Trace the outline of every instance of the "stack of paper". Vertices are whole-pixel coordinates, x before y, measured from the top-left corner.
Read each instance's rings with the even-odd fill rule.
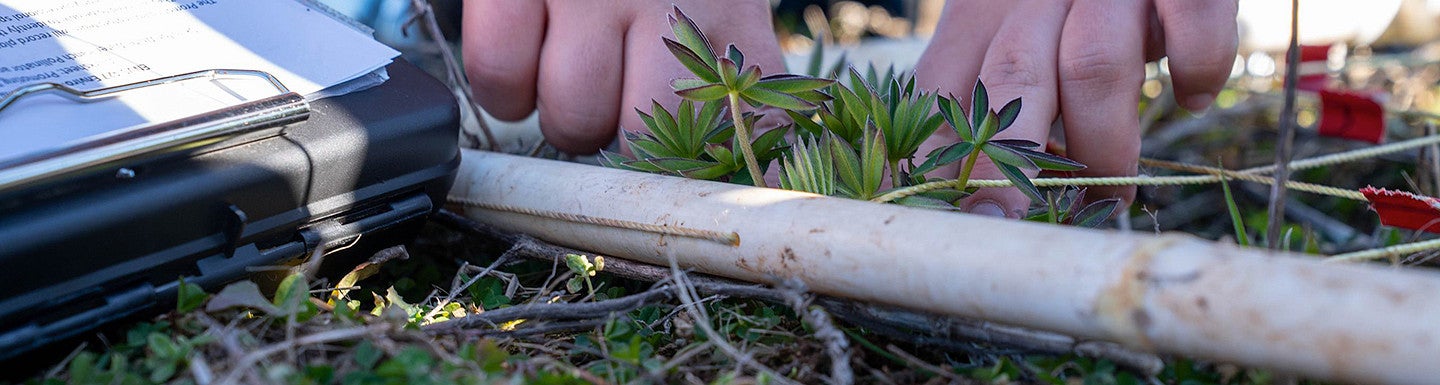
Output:
[[[383,69],[399,53],[377,42],[367,34],[333,17],[327,10],[294,0],[0,0],[0,96],[37,81],[90,90],[208,69],[241,69],[265,71],[275,76],[292,91],[313,99],[374,85],[384,80]],[[276,94],[274,88],[259,80],[197,80],[132,92],[105,101],[81,104],[50,94],[26,98],[0,112],[0,161],[35,151],[61,147],[100,134],[185,117]]]

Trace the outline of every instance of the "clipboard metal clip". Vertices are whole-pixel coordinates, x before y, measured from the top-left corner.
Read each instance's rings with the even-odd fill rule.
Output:
[[[263,71],[230,69],[210,69],[87,91],[80,91],[62,84],[42,83],[21,87],[0,98],[0,115],[22,98],[51,93],[79,103],[94,102],[138,89],[202,78],[260,78],[270,83],[279,94],[270,97],[254,100],[185,118],[115,131],[87,138],[53,148],[41,149],[10,159],[0,159],[0,191],[27,186],[73,173],[118,167],[123,164],[166,154],[195,152],[222,146],[232,145],[277,135],[284,126],[306,120],[311,112],[305,98],[291,91],[272,75]]]
[[[152,79],[121,85],[87,91],[82,91],[57,83],[37,83],[21,87],[10,92],[0,99],[0,113],[21,99],[28,96],[48,93],[55,94],[75,102],[87,103],[105,99],[127,91],[202,78],[228,78],[257,77],[265,80],[275,87],[278,94],[285,94],[291,92],[277,78],[264,71],[229,69],[211,69]]]

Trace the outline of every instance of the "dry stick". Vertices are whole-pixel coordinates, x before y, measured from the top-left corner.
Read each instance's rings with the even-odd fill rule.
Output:
[[[1297,93],[1299,61],[1298,26],[1298,14],[1299,0],[1291,0],[1292,5],[1291,24],[1291,37],[1286,59],[1285,95],[1279,124],[1280,134],[1276,149],[1275,163],[1277,167],[1269,196],[1270,203],[1268,208],[1267,243],[1272,250],[1280,250],[1283,246],[1279,239],[1284,217],[1284,208],[1286,201],[1286,183],[1290,176],[1289,165],[1296,127],[1295,97]]]
[[[456,330],[495,325],[501,323],[522,319],[565,320],[579,320],[611,317],[617,314],[622,314],[650,303],[670,298],[668,288],[658,287],[642,293],[614,299],[585,303],[536,303],[497,309],[424,326],[422,330],[432,333],[452,332]]]
[[[453,301],[458,293],[473,285],[492,271],[510,259],[516,247],[513,247],[504,253],[488,266],[474,277],[458,287],[453,287],[449,294],[442,300],[436,304],[435,308],[428,312],[424,319],[429,319],[433,317],[441,311],[445,305]]]
[[[694,285],[688,280],[685,272],[680,270],[673,256],[670,260],[671,280],[675,283],[674,288],[676,296],[681,301],[681,307],[691,312],[695,320],[694,325],[699,328],[718,349],[738,362],[741,366],[748,366],[782,384],[799,384],[753,359],[751,355],[736,348],[728,342],[724,334],[720,334],[710,325],[711,319],[696,295]]]
[[[915,366],[934,373],[954,383],[969,383],[975,381],[973,380],[961,377],[950,370],[946,370],[929,363],[915,356],[892,344],[886,346],[885,350],[907,362],[910,365]]]
[[[453,89],[459,89],[462,97],[462,102],[470,109],[486,139],[488,150],[495,151],[499,150],[499,145],[490,128],[481,109],[476,103],[467,78],[457,64],[457,58],[449,46],[448,42],[440,30],[432,8],[426,0],[411,0],[411,4],[415,12],[400,28],[403,35],[414,22],[424,20],[424,29],[426,33],[436,45],[442,57],[442,61],[445,65],[448,85]]]
[[[849,344],[844,334],[831,321],[828,313],[819,307],[810,307],[810,301],[801,293],[805,293],[804,283],[793,279],[782,281],[783,290],[779,290],[795,313],[801,316],[804,321],[815,328],[815,337],[823,341],[832,362],[831,379],[832,384],[852,384],[854,380],[853,370],[850,365]]]
[[[1158,356],[1125,348],[1113,343],[1083,341],[1061,334],[1011,326],[971,319],[927,314],[894,308],[859,303],[828,296],[819,296],[815,302],[831,313],[849,322],[889,332],[881,334],[923,345],[937,346],[956,351],[978,352],[949,339],[955,337],[997,345],[1018,347],[1028,351],[1051,354],[1076,354],[1107,359],[1145,374],[1157,374],[1165,364]],[[545,243],[527,235],[504,231],[442,209],[434,219],[440,224],[463,233],[491,238],[516,245],[516,254],[528,258],[553,261],[564,258],[565,254],[581,254],[585,252]],[[701,274],[690,274],[687,279],[699,290],[733,297],[752,298],[774,303],[786,303],[783,295],[778,290]],[[606,255],[605,273],[628,279],[653,282],[671,279],[671,273],[669,269]],[[929,338],[919,335],[918,330],[944,338]]]
[[[377,333],[383,333],[392,326],[387,324],[380,324],[363,327],[330,330],[283,341],[275,343],[251,352],[240,358],[237,364],[220,380],[218,384],[226,385],[235,383],[243,370],[253,367],[260,360],[273,354],[302,346],[327,343],[355,339]]]

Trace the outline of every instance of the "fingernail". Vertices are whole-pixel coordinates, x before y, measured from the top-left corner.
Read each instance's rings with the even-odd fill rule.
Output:
[[[1211,94],[1200,94],[1190,96],[1183,101],[1182,107],[1190,111],[1195,114],[1202,114],[1206,112],[1215,100],[1215,96]]]
[[[1005,212],[1001,206],[991,201],[985,201],[976,204],[970,208],[969,212],[973,214],[997,217],[1006,217]]]

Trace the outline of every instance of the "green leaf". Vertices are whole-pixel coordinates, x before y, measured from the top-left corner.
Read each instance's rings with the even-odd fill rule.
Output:
[[[718,179],[731,173],[737,169],[732,166],[718,162],[714,162],[710,166],[687,170],[680,170],[679,172],[682,176],[693,179],[710,180]]]
[[[767,131],[752,140],[752,150],[755,154],[759,162],[767,164],[772,160],[779,156],[780,151],[784,146],[784,140],[787,130],[777,128]]]
[[[673,90],[680,90],[701,87],[703,86],[717,83],[694,78],[679,78],[671,80],[670,84]]]
[[[671,153],[677,156],[681,156],[686,152],[682,145],[676,139],[678,128],[674,116],[666,109],[656,101],[652,100],[651,112],[657,127],[651,131],[651,135]]]
[[[987,115],[993,113],[989,109],[989,101],[988,92],[985,87],[982,80],[977,79],[977,82],[973,91],[971,111],[972,117],[972,126],[982,126],[982,119],[985,119]],[[988,138],[989,136],[981,136]]]
[[[680,63],[701,80],[713,83],[717,83],[722,81],[713,58],[707,60],[698,53],[678,42],[662,37],[665,46]]]
[[[636,171],[652,173],[663,173],[672,172],[661,167],[651,162],[651,159],[637,159],[635,160],[630,160],[621,162],[625,169]]]
[[[719,73],[721,81],[727,88],[738,90],[739,66],[731,60],[727,58],[722,58],[718,60],[717,69]]]
[[[736,89],[744,90],[756,85],[761,77],[759,67],[752,65],[741,72],[737,80]]]
[[[970,142],[974,141],[976,134],[959,103],[959,99],[954,97],[953,94],[948,97],[939,97],[938,102],[938,108],[945,121],[950,124],[953,129],[963,141]]]
[[[994,143],[985,143],[980,148],[995,164],[1004,164],[1032,170],[1039,169],[1031,160],[1019,153],[1017,149],[1011,148]]]
[[[1014,122],[1016,120],[1021,109],[1021,99],[1017,98],[1012,100],[1002,107],[997,115],[998,119],[998,128],[997,132],[1001,132],[1010,127]]]
[[[827,134],[831,137],[826,141],[830,149],[841,187],[855,199],[867,200],[872,197],[867,196],[862,175],[863,171],[860,159],[853,148],[833,134]]]
[[[693,21],[678,8],[676,5],[673,9],[673,14],[668,19],[674,33],[679,43],[688,48],[707,63],[712,66],[716,66],[716,56],[712,49],[708,39]]]
[[[601,150],[598,162],[605,167],[637,171],[630,167],[624,165],[623,162],[633,160],[620,154],[604,150]]]
[[[693,88],[677,89],[675,93],[685,99],[705,102],[718,100],[724,98],[728,95],[728,89],[725,85],[716,83]]]
[[[823,39],[817,35],[808,59],[806,74],[813,77],[821,76],[820,72],[823,66],[824,46]]]
[[[974,144],[967,142],[961,142],[937,149],[940,153],[936,154],[933,150],[931,154],[937,161],[937,167],[942,166],[959,161],[969,155],[974,149]]]
[[[651,164],[665,171],[678,174],[684,171],[696,170],[710,166],[714,163],[700,160],[680,158],[655,158],[642,160]]]
[[[821,136],[825,133],[825,129],[819,124],[815,122],[807,115],[788,110],[784,112],[790,117],[794,124],[798,129],[796,134],[810,135],[808,136],[817,137]]]
[[[836,82],[832,80],[791,74],[777,74],[775,75],[770,75],[760,79],[756,86],[779,92],[790,93],[819,90],[829,86]]]
[[[186,282],[182,276],[179,280],[177,294],[177,311],[181,313],[187,313],[200,307],[209,296],[200,286]]]
[[[215,312],[221,310],[233,308],[246,308],[260,310],[268,314],[275,314],[280,311],[277,307],[262,295],[257,285],[251,281],[240,281],[226,286],[209,301],[206,306],[206,312]]]
[[[789,94],[803,100],[818,104],[827,101],[833,100],[833,97],[823,92],[816,90],[810,91],[800,91],[791,93]]]
[[[1023,148],[1008,148],[1014,151],[1025,157],[1040,169],[1046,170],[1065,171],[1074,171],[1086,168],[1085,165],[1070,159],[1047,153]]]
[[[733,153],[727,148],[721,145],[707,145],[705,148],[705,153],[720,163],[729,164],[733,165],[735,158]]]
[[[752,87],[744,91],[741,96],[752,103],[776,107],[788,110],[797,111],[809,111],[817,108],[816,104],[782,93],[762,88]]]
[[[726,57],[735,63],[737,67],[744,68],[745,58],[742,52],[733,44],[728,44],[726,50]]]
[[[1071,224],[1078,227],[1093,228],[1097,227],[1116,212],[1119,206],[1121,200],[1117,198],[1112,198],[1094,202],[1079,210],[1078,212],[1071,214]]]
[[[1249,238],[1243,218],[1236,204],[1227,180],[1222,180],[1221,183],[1227,210],[1231,219],[1233,230],[1236,238],[1236,242],[1241,246],[1249,246]]]
[[[564,256],[566,264],[570,271],[577,275],[586,276],[594,275],[593,273],[595,267],[586,256],[577,254],[568,254]]]
[[[864,190],[872,195],[878,191],[883,181],[887,157],[887,146],[881,133],[873,129],[865,137],[862,144],[862,178]]]
[[[830,78],[838,78],[842,68],[846,67],[847,57],[847,52],[842,52],[840,56],[837,60],[829,69],[829,70],[821,74],[815,76],[822,76]]]
[[[1016,148],[1034,149],[1042,146],[1038,143],[1033,141],[1022,139],[997,139],[991,140],[988,143],[998,144]]]
[[[675,140],[679,146],[679,149],[685,150],[680,155],[691,158],[698,157],[703,150],[703,143],[700,139],[703,135],[704,127],[699,127],[695,117],[696,113],[694,106],[694,101],[686,99],[682,99],[676,111],[677,125],[677,130],[675,134]]]
[[[1038,188],[1030,181],[1028,176],[1023,173],[1019,168],[1008,164],[996,163],[995,165],[1005,176],[1009,180],[1021,191],[1031,198],[1032,202],[1038,202],[1042,201]]]
[[[976,126],[980,128],[976,133],[975,142],[979,143],[984,142],[988,142],[998,131],[998,119],[993,111],[981,115],[983,116],[982,121]]]
[[[156,356],[163,358],[179,358],[180,348],[168,337],[162,333],[152,332],[147,337],[147,347],[150,352]]]
[[[961,210],[948,202],[919,195],[908,196],[895,200],[895,203],[905,206],[938,210],[959,212]]]
[[[303,322],[318,312],[318,308],[310,302],[309,287],[308,281],[303,274],[292,273],[283,280],[277,289],[272,302],[280,311],[279,315],[287,316],[294,315],[297,321]]]
[[[830,152],[830,148],[827,144],[817,143],[814,138],[807,138],[796,143],[789,157],[782,162],[781,177],[782,188],[824,195],[835,195],[833,158]]]
[[[354,348],[354,359],[359,368],[366,369],[372,369],[384,356],[384,352],[375,346],[368,340],[363,340]]]
[[[631,151],[640,159],[657,158],[684,158],[683,156],[674,153],[658,142],[646,139],[636,140],[629,140],[627,137],[627,144]]]

